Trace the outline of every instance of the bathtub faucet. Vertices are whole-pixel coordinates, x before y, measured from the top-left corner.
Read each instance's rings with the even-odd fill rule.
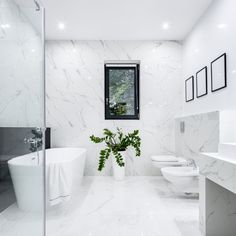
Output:
[[[36,129],[32,129],[31,132],[32,136],[29,138],[24,138],[24,143],[30,144],[28,145],[30,146],[29,149],[30,151],[36,153],[37,156],[32,158],[32,160],[36,159],[37,157],[38,162],[38,166],[40,162],[39,159],[39,150],[42,149],[43,143],[43,135],[44,129],[40,128],[34,128]]]
[[[38,146],[36,145],[42,141],[42,139],[40,138],[25,138],[24,141],[24,143],[28,143],[34,145],[36,147]]]
[[[42,148],[43,144],[43,129],[41,128],[34,128],[36,129],[32,129],[31,132],[32,136],[28,138],[26,138],[25,137],[24,142],[29,144],[30,148],[28,149],[32,152],[35,152]]]
[[[188,159],[186,163],[187,166],[193,167],[193,169],[197,169],[198,168],[194,159]]]
[[[38,148],[42,145],[40,145],[42,142],[42,138],[38,138],[34,137],[32,138],[26,138],[24,139],[24,143],[29,143],[31,147],[30,146],[30,151],[36,151],[36,156],[34,156],[33,155],[32,160],[35,160],[37,157],[37,162],[39,166],[39,157]]]

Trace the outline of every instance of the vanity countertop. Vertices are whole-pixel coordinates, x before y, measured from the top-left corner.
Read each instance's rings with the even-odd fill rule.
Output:
[[[200,156],[198,163],[200,171],[200,174],[204,176],[214,182],[218,184],[224,188],[236,194],[236,156],[235,154],[235,158],[230,157],[226,155],[224,155],[217,153],[201,153]]]

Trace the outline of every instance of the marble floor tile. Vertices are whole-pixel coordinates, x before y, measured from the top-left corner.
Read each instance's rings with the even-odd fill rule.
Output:
[[[0,235],[3,236],[43,236],[44,229],[43,220],[43,211],[41,212],[32,212],[30,213],[19,210],[16,204],[13,204],[5,210],[4,211],[0,213]]]
[[[173,192],[170,185],[161,177],[127,177],[125,181],[121,182],[116,182],[110,177],[85,177],[79,195],[66,205],[52,209],[47,212],[47,236],[147,236],[200,236],[198,225],[198,199],[191,197],[187,197],[181,194],[177,194]]]
[[[114,181],[111,177],[85,177],[82,185],[77,195],[66,204],[59,207],[51,208],[47,213],[47,218],[46,222],[47,230],[47,236],[148,236],[201,236],[198,227],[198,199],[180,194],[176,194],[168,183],[161,177],[136,177],[127,177],[125,181],[119,182]],[[14,204],[0,214],[0,235],[9,236],[43,236],[42,213],[26,213],[19,210],[15,204]]]

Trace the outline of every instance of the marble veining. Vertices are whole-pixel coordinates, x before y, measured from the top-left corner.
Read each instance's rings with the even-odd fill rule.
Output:
[[[236,162],[231,161],[227,161],[221,158],[218,153],[203,153],[202,152],[201,157],[199,164],[200,170],[201,175],[202,175],[214,182],[236,194]]]
[[[32,213],[20,211],[15,203],[2,212],[0,214],[0,235],[9,236],[22,236],[20,235],[29,236],[42,236],[44,231],[43,220],[43,210],[41,212],[30,212]],[[43,209],[43,205],[42,204],[42,209]]]
[[[205,216],[205,223],[204,221],[205,235],[209,236],[207,235],[222,236],[222,235],[229,236],[234,236],[236,231],[236,227],[235,223],[236,217],[236,194],[219,185],[206,178],[205,181],[205,210],[204,208]]]
[[[187,197],[183,195],[174,193],[169,184],[161,177],[143,177],[139,176],[131,177],[127,177],[124,182],[115,182],[112,177],[97,177],[85,177],[83,185],[80,194],[66,206],[60,208],[56,208],[47,213],[47,236],[73,236],[77,235],[90,236],[139,236],[200,236],[198,221],[198,199]]]
[[[181,156],[188,159],[191,158],[195,160],[198,164],[199,156],[200,152],[217,152],[218,148],[219,140],[219,125],[220,127],[219,113],[217,110],[216,112],[212,112],[200,114],[193,115],[184,117],[176,118],[175,123],[175,148],[177,156]],[[181,133],[180,128],[180,123],[184,121],[185,129],[184,133]]]
[[[217,152],[220,137],[220,115],[218,111],[213,112],[191,115],[189,116],[176,118],[175,123],[175,145],[176,155],[183,157],[187,159],[194,159],[199,167],[201,164],[201,157],[200,153],[205,152]],[[204,234],[205,230],[205,218],[204,197],[205,195],[203,181],[200,177],[199,193],[200,191],[200,203],[199,220],[201,232]],[[180,127],[181,122],[184,122],[184,132],[181,132]],[[203,161],[207,161],[205,157]]]
[[[183,99],[181,79],[182,74],[181,61],[181,46],[178,42],[140,41],[47,41],[46,47],[47,97],[47,125],[52,128],[52,144],[54,147],[65,146],[78,146],[85,147],[88,151],[85,175],[99,175],[97,168],[99,149],[102,146],[92,144],[89,139],[90,134],[101,135],[102,128],[109,128],[114,130],[116,127],[120,127],[125,131],[130,131],[134,129],[139,129],[141,133],[142,143],[142,154],[141,158],[134,158],[132,154],[128,156],[126,172],[127,175],[156,175],[155,170],[152,166],[150,160],[150,155],[172,153],[174,152],[174,117],[180,114],[182,106],[182,99]],[[140,73],[140,120],[134,121],[120,120],[104,120],[104,62],[107,60],[141,60]],[[102,174],[107,175],[111,175],[111,163],[108,162],[106,168]]]
[[[44,93],[43,60],[43,46],[40,35],[34,28],[29,20],[22,11],[12,0],[0,1],[0,25],[8,25],[4,28],[0,26],[0,49],[1,53],[0,62],[1,79],[0,98],[0,123],[2,127],[35,127],[42,126],[43,122],[43,97]],[[27,9],[27,11],[35,11],[35,7],[31,9]]]

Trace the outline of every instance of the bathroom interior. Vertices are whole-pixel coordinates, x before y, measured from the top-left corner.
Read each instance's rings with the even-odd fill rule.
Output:
[[[235,17],[236,2],[232,0],[128,0],[124,1],[104,0],[97,1],[93,0],[0,0],[0,207],[0,236],[196,236],[236,236],[236,77],[236,36]]]

